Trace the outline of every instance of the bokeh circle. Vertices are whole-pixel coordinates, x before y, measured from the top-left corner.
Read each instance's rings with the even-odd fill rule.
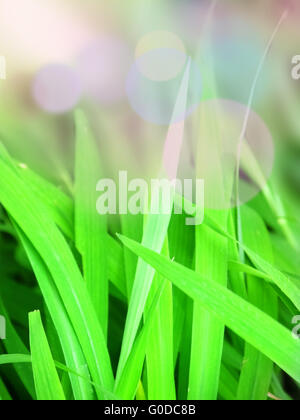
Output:
[[[170,80],[177,76],[183,68],[186,61],[186,54],[185,47],[181,39],[177,35],[167,31],[155,31],[147,34],[138,42],[135,53],[136,62],[141,73],[147,78],[151,80],[160,82]],[[167,54],[163,53],[167,50]]]
[[[63,64],[51,64],[42,68],[35,76],[33,83],[33,97],[40,108],[47,112],[58,114],[70,111],[77,105],[81,98],[82,90],[81,82],[79,76],[73,68]]]
[[[200,103],[202,91],[201,74],[198,65],[192,60],[190,61],[188,79],[189,79],[187,97],[186,111],[174,116],[173,113],[184,75],[189,63],[188,58],[184,52],[171,48],[159,48],[147,52],[134,61],[128,75],[126,85],[126,91],[129,102],[134,111],[147,122],[153,123],[159,125],[169,125],[173,117],[173,122],[178,122],[184,119],[194,111]],[[162,81],[154,80],[145,76],[139,69],[147,67],[151,62],[155,63],[155,68],[157,68],[157,62],[163,64],[168,61],[171,63],[182,60],[184,63],[181,70],[174,78]]]
[[[180,179],[195,178],[204,180],[205,190],[205,209],[229,209],[248,202],[256,196],[265,186],[271,174],[274,161],[274,145],[271,133],[262,119],[254,111],[250,110],[245,132],[245,136],[241,139],[247,110],[245,105],[229,100],[221,99],[219,100],[208,100],[201,103],[197,110],[197,130],[188,141],[185,140],[182,152],[179,174]],[[237,172],[239,172],[238,183],[236,183]]]
[[[126,96],[125,89],[126,78],[132,61],[132,54],[126,42],[115,36],[106,36],[89,43],[81,52],[77,60],[77,69],[82,81],[85,95],[100,104],[107,105],[118,103]]]

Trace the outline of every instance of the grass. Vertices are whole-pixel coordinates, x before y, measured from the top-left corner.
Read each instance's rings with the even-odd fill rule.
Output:
[[[76,125],[74,185],[66,192],[62,182],[55,184],[15,161],[2,145],[0,149],[0,250],[1,262],[0,313],[6,317],[7,339],[0,342],[0,399],[74,400],[111,399],[181,399],[238,400],[297,399],[299,395],[300,371],[300,341],[292,337],[292,319],[300,310],[299,264],[294,261],[299,255],[300,241],[297,233],[300,228],[295,200],[278,189],[273,178],[266,189],[252,202],[237,209],[206,212],[204,223],[199,226],[185,226],[185,215],[121,216],[118,222],[96,214],[95,186],[103,171],[103,163],[98,160],[97,146],[84,113],[78,110],[75,116]],[[278,224],[278,216],[283,208],[287,217]]]

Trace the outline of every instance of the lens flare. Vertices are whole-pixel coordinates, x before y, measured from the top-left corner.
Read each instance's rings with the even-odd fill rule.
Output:
[[[77,61],[77,69],[82,81],[85,95],[100,104],[109,105],[120,102],[125,96],[125,81],[130,67],[131,57],[130,47],[122,40],[116,37],[107,36],[93,42],[86,47],[80,54]]]
[[[136,62],[141,73],[147,78],[154,81],[165,81],[175,78],[181,70],[182,70],[187,58],[184,44],[177,35],[166,31],[155,31],[144,36],[138,43],[135,53]]]
[[[159,125],[170,125],[171,119],[175,122],[179,122],[183,120],[195,110],[200,102],[202,90],[201,75],[199,67],[191,60],[189,76],[187,103],[186,111],[183,115],[181,111],[174,117],[173,112],[184,71],[183,70],[174,78],[170,80],[158,82],[145,77],[140,71],[141,62],[148,61],[154,54],[166,58],[170,57],[171,62],[174,57],[174,49],[161,49],[159,50],[151,51],[145,54],[135,61],[129,73],[126,84],[126,88],[127,96],[131,106],[136,113],[146,121]]]
[[[45,66],[36,75],[33,82],[33,97],[40,108],[49,113],[63,113],[72,110],[78,103],[80,101],[82,90],[80,79],[77,74],[72,68],[62,64],[53,64]]]
[[[273,167],[274,157],[274,147],[271,133],[261,118],[251,110],[248,121],[246,134],[240,143],[240,138],[247,109],[245,105],[229,100],[209,100],[202,103],[197,110],[199,125],[196,137],[192,138],[190,142],[186,141],[184,145],[183,156],[183,162],[180,168],[180,178],[196,177],[204,180],[205,188],[205,208],[212,209],[228,209],[247,202],[256,196],[265,186],[270,176]],[[239,168],[238,189],[236,182],[236,176]]]

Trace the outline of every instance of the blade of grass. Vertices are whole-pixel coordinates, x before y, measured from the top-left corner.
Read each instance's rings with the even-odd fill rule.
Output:
[[[237,391],[238,383],[234,377],[228,369],[223,365],[222,364],[220,371],[219,395],[225,400],[234,401],[236,400],[236,393]]]
[[[84,376],[89,376],[86,362],[79,342],[62,301],[60,297],[49,272],[39,255],[19,228],[16,229],[30,260],[39,285],[60,340],[66,363],[69,368],[76,371]],[[80,400],[88,400],[93,399],[93,392],[89,384],[77,377],[71,374],[70,378],[75,399]]]
[[[188,398],[192,400],[215,400],[217,397],[219,384],[224,335],[224,324],[216,317],[204,308],[201,302],[194,301],[193,328],[190,369],[189,390]],[[226,287],[227,285],[227,240],[204,225],[196,227],[196,271],[205,278],[211,279]],[[215,215],[223,225],[227,224],[227,213],[221,212]]]
[[[188,398],[192,400],[216,400],[218,393],[224,336],[224,324],[202,306],[201,302],[193,301],[193,324]],[[203,224],[196,227],[195,270],[201,277],[208,278],[227,288],[227,270],[228,248],[227,240]],[[212,143],[215,151],[214,171],[219,179],[224,179],[221,155],[224,148],[220,114],[217,103],[209,119],[206,111],[202,112],[202,107],[197,115],[197,125],[202,126],[202,138],[197,139],[196,168],[197,175],[202,173],[203,159],[207,152],[207,139]],[[206,38],[204,44],[198,53],[198,60],[203,64],[204,70],[205,90],[204,95],[217,95],[217,89],[214,74],[213,62],[211,54],[210,41]],[[206,216],[208,213],[227,229],[228,212],[205,209]],[[211,190],[205,191],[207,197],[214,201],[216,192]],[[224,198],[228,196],[227,189],[231,192],[231,185],[226,187],[224,183],[222,190]],[[207,23],[207,31],[210,31],[210,18]]]
[[[11,166],[20,177],[28,183],[35,193],[47,208],[54,221],[69,240],[74,241],[74,232],[73,219],[74,215],[72,199],[62,191],[51,183],[45,180],[29,168],[23,164],[15,163],[9,156],[6,150],[2,144],[0,144],[0,149],[3,156],[6,156],[8,163],[10,160]],[[124,278],[123,267],[121,263],[123,259],[123,250],[116,240],[109,235],[107,235],[107,242],[106,244],[109,250],[107,253],[108,274],[110,281],[114,284],[124,297],[126,296],[126,288]]]
[[[38,175],[33,171],[27,167],[19,163],[17,169],[21,178],[28,184],[39,199],[45,203],[55,222],[61,229],[62,231],[68,238],[73,239],[74,235],[73,228],[73,203],[71,198],[58,188]]]
[[[244,361],[242,367],[238,390],[237,397],[238,400],[266,400],[267,398],[272,376],[273,368],[273,362],[267,357],[247,342],[245,346]],[[269,315],[276,316],[277,308],[277,299],[271,287],[257,279],[249,277],[248,285],[249,301]]]
[[[189,382],[188,399],[195,400],[216,400],[218,394],[225,328],[224,323],[220,319],[203,307],[201,301],[193,300],[193,318],[191,352],[189,375]],[[223,193],[223,201],[231,195],[232,183],[227,174],[225,178],[222,157],[224,146],[222,120],[218,103],[216,101],[209,118],[202,107],[196,115],[195,126],[201,128],[202,138],[198,139],[196,147],[196,175],[203,174],[203,165],[208,146],[207,138],[212,145],[215,153],[214,166],[215,176],[219,179],[227,181],[228,185],[223,181],[222,189],[217,192],[211,188],[205,191],[205,198],[210,198],[214,202],[218,193]],[[227,262],[228,258],[228,240],[203,224],[195,227],[195,270],[199,275],[199,279],[202,277],[210,279],[227,288],[228,274]],[[203,41],[198,48],[197,60],[201,64],[204,90],[203,97],[208,98],[217,96],[217,86],[214,74],[214,67],[211,44],[212,19],[216,3],[212,3],[210,12],[208,14],[203,35]],[[228,210],[218,211],[205,209],[205,214],[209,213],[214,218],[227,230],[228,220]]]
[[[109,234],[107,237],[107,248],[108,262],[108,275],[109,279],[112,283],[118,290],[121,294],[124,299],[126,298],[127,294],[126,284],[125,279],[125,272],[123,263],[124,259],[122,246],[112,237]]]
[[[240,400],[266,400],[270,386],[273,370],[273,364],[271,360],[251,346],[246,342],[244,360],[239,383],[237,398]],[[273,263],[273,251],[268,232],[263,221],[258,214],[245,205],[241,209],[241,220],[243,241],[251,248],[256,250],[262,257]],[[276,319],[277,318],[278,306],[276,294],[269,285],[254,277],[250,276],[247,281],[249,301],[269,315]],[[251,229],[247,228],[251,225]]]
[[[248,256],[256,268],[268,274],[274,283],[293,303],[300,311],[300,290],[296,283],[288,276],[283,274],[283,273],[247,246],[240,242],[230,235],[217,223],[207,216],[205,224],[206,223],[213,229],[217,231],[217,232],[240,245],[248,255]]]
[[[169,228],[168,236],[170,252],[170,258],[175,261],[187,267],[192,268],[194,261],[195,237],[195,226],[186,226],[185,222],[186,214],[180,215],[173,214],[171,220]],[[179,351],[179,348],[182,337],[185,319],[185,311],[188,297],[173,285],[173,307],[174,311],[173,316],[173,330],[174,352],[174,364],[176,364]]]
[[[12,398],[0,376],[0,401],[11,401],[12,399]]]
[[[176,400],[176,395],[174,373],[174,367],[173,352],[169,350],[173,348],[173,311],[172,284],[168,282],[165,286],[160,298],[160,302],[157,306],[156,314],[154,316],[153,324],[148,343],[146,356],[147,368],[147,391],[148,399],[153,400]],[[163,279],[160,275],[155,275],[146,306],[144,317],[147,321],[149,309],[163,283]],[[162,251],[163,255],[169,256],[168,245],[166,242]]]
[[[232,270],[230,273],[230,282],[233,292],[237,294],[244,299],[247,300],[247,293],[245,281],[244,272],[242,271],[236,271]],[[240,256],[238,247],[236,242],[228,241],[228,260],[227,264],[230,271],[230,260],[236,261],[236,264],[240,264],[239,259],[240,261]],[[229,215],[229,220],[228,233],[232,236],[236,238],[236,230],[234,224],[234,210],[232,210]]]
[[[193,301],[187,297],[184,308],[185,312],[184,325],[183,333],[181,339],[179,350],[178,367],[178,392],[177,392],[179,400],[187,400],[187,397],[189,385],[189,375],[186,373],[189,372],[190,365],[191,345],[192,336],[193,314]]]
[[[13,162],[4,148],[2,144],[0,144],[0,149],[3,155],[6,155],[8,161],[10,161],[13,169],[19,174],[22,179],[27,181],[36,194],[47,208],[53,219],[57,225],[69,240],[74,240],[73,212],[73,206],[72,199],[70,198],[59,189],[49,182],[48,182],[27,167]],[[110,281],[114,284],[124,297],[126,296],[126,288],[124,279],[124,275],[122,263],[123,257],[123,250],[116,240],[109,235],[107,235],[107,240],[106,245],[110,252],[106,252],[108,261],[108,274]]]
[[[19,177],[27,183],[35,194],[45,205],[56,223],[68,238],[73,239],[74,235],[73,230],[73,204],[71,198],[58,188],[51,183],[40,176],[33,171],[26,165],[14,161],[9,155],[3,144],[0,144],[0,154],[4,157],[6,161]]]
[[[98,150],[86,117],[82,111],[77,111],[75,115],[76,131],[76,158],[75,181],[75,239],[76,245],[82,256],[84,278],[86,282],[88,291],[97,314],[105,336],[107,336],[108,314],[108,293],[107,260],[106,256],[107,248],[107,225],[106,216],[98,214],[96,210],[96,204],[97,199],[96,186],[101,176],[101,164]]]
[[[45,333],[43,327],[39,311],[29,313],[30,346],[32,365],[36,391],[38,400],[50,401],[57,400],[65,400],[65,396],[58,376]]]
[[[32,360],[31,355],[29,354],[7,354],[3,355],[0,355],[0,365],[13,364],[31,364]]]
[[[155,272],[152,268],[142,260],[139,258],[132,291],[130,298],[123,339],[117,374],[118,379],[122,372],[130,352],[141,321],[145,305]],[[146,246],[158,252],[161,252],[167,233],[171,216],[171,209],[169,214],[149,214],[144,227],[142,243]],[[190,61],[189,60],[184,73],[174,110],[174,114],[168,131],[166,144],[169,144],[172,140],[181,143],[183,135],[184,125],[184,121],[177,123],[173,119],[183,114],[186,108],[186,103],[189,79]],[[163,189],[159,187],[159,209],[161,209],[164,197],[162,197]],[[175,166],[179,162],[174,162]],[[174,197],[171,198],[173,203]]]
[[[235,370],[240,371],[242,366],[243,357],[236,348],[231,345],[227,340],[224,341],[223,356],[223,360],[224,364],[230,368],[234,368]]]
[[[300,273],[298,259],[299,252],[294,250],[284,238],[278,235],[272,235],[271,238],[276,264],[282,271],[286,271],[292,273]]]
[[[125,215],[121,215],[121,221],[122,231],[125,236],[137,241],[140,242],[142,238],[143,222],[142,215],[133,215],[127,214]],[[126,276],[127,296],[129,301],[133,285],[138,260],[136,256],[126,248],[123,250],[124,258],[124,263]]]
[[[95,389],[99,389],[106,398],[112,400],[116,400],[117,398],[115,394],[104,389],[97,384],[91,381],[89,378],[82,375],[77,372],[72,370],[61,363],[54,361],[54,363],[57,369],[69,374],[77,376],[85,381],[89,384],[95,387]],[[32,364],[32,358],[30,355],[18,354],[10,354],[6,355],[0,355],[0,365],[19,364]]]
[[[134,398],[137,392],[142,371],[147,348],[157,312],[160,305],[160,301],[167,285],[167,281],[163,280],[157,290],[149,309],[147,318],[133,345],[132,350],[127,360],[122,374],[119,379],[116,380],[114,392],[117,395],[122,399],[129,400]]]

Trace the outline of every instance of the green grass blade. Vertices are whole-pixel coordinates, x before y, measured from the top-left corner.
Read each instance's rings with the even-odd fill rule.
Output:
[[[143,222],[142,215],[133,215],[127,214],[125,215],[120,215],[121,219],[122,231],[125,236],[137,241],[140,242],[142,238]],[[124,264],[126,276],[126,284],[128,300],[129,300],[131,293],[133,285],[138,261],[137,256],[125,248],[123,251],[124,255]]]
[[[82,256],[84,278],[93,304],[100,321],[105,336],[107,335],[108,315],[108,289],[107,266],[107,224],[105,215],[99,215],[96,210],[97,193],[96,188],[97,183],[101,177],[101,164],[98,150],[86,117],[82,111],[77,111],[75,115],[76,129],[76,158],[75,181],[75,239],[76,245]]]
[[[216,400],[218,392],[223,345],[224,335],[224,324],[216,317],[204,308],[201,302],[194,301],[192,343],[190,369],[189,389],[188,398],[192,400]],[[228,252],[227,239],[221,236],[204,225],[196,227],[196,270],[201,277],[212,279],[225,287],[227,286],[227,262]],[[227,225],[227,213],[219,212],[214,215],[224,224]]]
[[[117,378],[121,373],[124,367],[126,361],[130,353],[142,316],[155,273],[152,267],[151,267],[143,261],[139,259],[135,279],[130,299],[123,340],[122,347],[118,369]],[[158,215],[149,215],[146,226],[144,230],[144,236],[143,243],[150,247],[153,247],[156,251],[161,251],[167,232],[170,216]]]
[[[39,312],[37,311],[29,314],[30,344],[32,366],[37,396],[37,400],[43,400],[47,401],[56,400],[65,400],[65,396],[59,379],[44,330]]]
[[[240,371],[242,366],[243,357],[241,353],[226,340],[224,341],[223,354],[223,361],[225,365],[238,371]]]
[[[176,395],[174,373],[174,364],[173,353],[169,350],[173,348],[173,309],[172,284],[168,282],[165,286],[160,298],[154,318],[152,328],[148,342],[146,357],[147,367],[147,383],[148,399],[153,400],[176,400]],[[163,283],[163,279],[160,275],[155,275],[146,306],[144,318],[147,320],[148,316],[148,312],[151,307],[151,304],[154,300]],[[167,243],[165,244],[162,253],[167,256],[169,255]]]
[[[189,377],[188,373],[190,368],[191,342],[192,338],[193,312],[193,301],[187,297],[184,309],[185,311],[184,326],[179,349],[178,368],[178,390],[177,394],[179,400],[187,400],[188,391],[189,385]]]
[[[121,351],[117,373],[117,378],[121,375],[127,359],[129,355],[140,324],[148,296],[155,273],[152,267],[147,264],[139,258],[128,309]],[[142,243],[146,246],[160,253],[166,238],[171,217],[171,210],[169,214],[162,214],[162,210],[159,215],[150,212],[146,220],[143,233]],[[189,60],[182,80],[174,110],[174,115],[177,116],[185,110],[189,79],[190,61]],[[179,134],[175,131],[179,128],[171,121],[167,137],[166,143],[170,142],[173,138],[174,133],[179,136],[181,142],[183,135],[184,123],[181,124]],[[162,197],[163,193],[163,188],[159,188],[158,208],[161,210],[164,197]],[[174,202],[174,193],[171,201]]]
[[[125,299],[127,295],[127,291],[125,277],[125,272],[123,264],[123,249],[121,245],[112,237],[109,234],[107,238],[108,270],[108,277],[112,284],[116,287],[123,297]]]
[[[23,233],[17,228],[18,233],[22,241],[24,247],[30,260],[40,288],[47,306],[54,325],[57,331],[64,356],[67,366],[72,370],[76,371],[84,376],[88,376],[89,374],[86,361],[82,352],[81,346],[75,333],[64,306],[49,272],[47,268],[36,251]],[[70,378],[75,400],[88,400],[93,399],[93,390],[89,384],[77,377],[71,374]]]
[[[72,239],[74,238],[73,225],[73,204],[72,199],[61,190],[51,183],[52,182],[47,181],[25,165],[20,163],[18,163],[11,159],[7,151],[1,143],[0,146],[0,154],[5,158],[7,163],[9,163],[11,167],[19,177],[27,183],[38,198],[44,203],[56,224],[59,226],[62,231],[68,238]]]
[[[168,235],[170,259],[190,268],[194,265],[195,239],[195,226],[186,226],[185,221],[186,214],[178,215],[173,214],[170,223]],[[173,330],[174,352],[174,363],[175,365],[178,357],[179,348],[182,337],[185,320],[187,299],[186,295],[173,285]]]
[[[227,234],[225,230],[217,223],[210,218],[206,217],[206,222],[211,228],[215,230],[219,233],[239,244],[243,249],[246,253],[256,268],[267,273],[277,287],[292,301],[296,308],[300,310],[300,289],[298,286],[289,276],[285,275],[279,270],[247,246],[238,241],[232,236]]]
[[[32,360],[31,355],[23,354],[9,354],[5,355],[0,355],[0,365],[13,364],[31,364]]]
[[[54,185],[38,175],[33,171],[27,167],[25,167],[18,165],[19,176],[32,188],[32,190],[36,195],[47,207],[55,222],[66,236],[72,240],[74,236],[73,225],[73,204],[72,199],[61,190]]]
[[[242,270],[241,271],[237,270],[231,270],[229,277],[231,287],[234,293],[238,294],[242,298],[247,300],[247,293],[245,281],[245,277]],[[236,242],[232,241],[228,241],[228,259],[227,264],[230,271],[230,262],[231,260],[240,265],[240,255],[238,247]],[[230,215],[229,213],[228,233],[232,236],[236,238],[236,228],[234,224],[234,210],[231,210]]]
[[[12,399],[12,398],[0,376],[0,401],[11,401]]]
[[[271,360],[251,346],[249,343],[246,343],[245,350],[244,361],[241,373],[237,397],[240,400],[267,400],[268,392],[270,387],[273,370],[273,364]],[[273,262],[273,255],[272,248],[268,232],[262,219],[252,210],[245,205],[241,210],[242,234],[244,243],[257,252],[268,261]],[[249,301],[269,315],[277,319],[278,305],[276,294],[269,285],[254,277],[248,276],[248,291]],[[251,229],[247,228],[251,225]]]
[[[77,376],[85,381],[89,384],[95,387],[95,389],[99,389],[106,398],[110,400],[116,400],[117,398],[115,394],[104,389],[97,384],[91,381],[88,377],[84,376],[77,372],[72,370],[66,366],[61,363],[54,361],[54,363],[57,369],[69,374]],[[0,365],[5,365],[14,364],[18,365],[25,364],[32,364],[32,358],[30,355],[18,354],[10,354],[8,355],[0,355]]]
[[[236,396],[238,384],[237,380],[234,377],[228,369],[223,365],[222,365],[220,369],[220,374],[219,393],[220,397],[226,400],[233,401],[231,400],[236,400]]]
[[[242,367],[238,390],[237,397],[238,400],[266,400],[267,398],[270,387],[273,370],[273,362],[267,357],[247,342],[245,348],[244,361]],[[258,279],[249,277],[248,285],[249,301],[269,315],[276,316],[277,308],[277,299],[272,288],[268,285],[263,283]]]
[[[158,288],[150,306],[147,318],[143,327],[142,328],[135,341],[120,378],[116,380],[114,392],[119,398],[127,400],[133,399],[136,395],[138,389],[147,348],[159,306],[161,298],[166,288],[167,283],[164,279]]]

